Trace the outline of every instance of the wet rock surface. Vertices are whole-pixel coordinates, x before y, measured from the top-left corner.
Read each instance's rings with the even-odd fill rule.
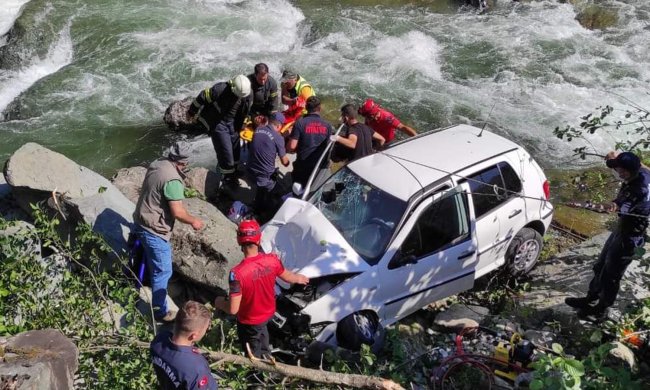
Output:
[[[8,389],[66,390],[73,388],[73,378],[78,366],[78,351],[75,345],[59,331],[54,329],[46,329],[23,332],[8,339],[0,346],[4,352],[0,366],[0,376],[4,385],[14,387],[1,387]]]

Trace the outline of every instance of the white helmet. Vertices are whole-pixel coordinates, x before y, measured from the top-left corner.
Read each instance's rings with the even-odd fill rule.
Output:
[[[230,83],[231,89],[234,94],[240,98],[248,96],[251,92],[251,87],[250,80],[245,76],[240,74],[231,79],[229,83]]]

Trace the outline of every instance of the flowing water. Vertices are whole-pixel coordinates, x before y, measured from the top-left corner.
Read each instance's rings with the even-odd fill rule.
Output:
[[[9,39],[0,39],[0,119],[0,160],[27,141],[39,142],[107,175],[117,168],[152,160],[175,136],[162,123],[162,113],[172,100],[196,94],[199,90],[240,73],[249,73],[256,62],[266,62],[275,76],[289,63],[314,85],[331,112],[346,101],[360,102],[369,95],[420,131],[456,123],[482,123],[489,115],[490,128],[524,145],[547,166],[572,164],[571,146],[554,138],[551,130],[605,103],[620,104],[625,98],[650,108],[648,82],[650,78],[650,3],[646,0],[608,0],[600,2],[619,14],[617,25],[603,31],[586,30],[575,19],[576,11],[573,5],[554,1],[514,2],[500,0],[485,14],[450,0],[377,1],[353,0],[333,2],[299,0],[0,0],[0,35],[16,22]],[[616,139],[597,135],[591,141],[600,153],[612,146]],[[202,152],[212,155],[209,147]]]

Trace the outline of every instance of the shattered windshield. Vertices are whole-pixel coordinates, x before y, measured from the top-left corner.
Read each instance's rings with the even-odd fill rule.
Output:
[[[326,181],[312,196],[311,201],[336,228],[353,248],[370,264],[374,266],[384,251],[406,207],[406,203],[366,182],[346,167],[340,170]]]

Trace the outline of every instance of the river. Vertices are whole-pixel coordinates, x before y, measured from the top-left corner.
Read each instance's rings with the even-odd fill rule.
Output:
[[[546,167],[560,167],[577,163],[570,153],[575,145],[557,140],[552,134],[553,127],[569,122],[605,103],[620,105],[627,99],[650,108],[648,82],[650,78],[650,3],[646,0],[600,1],[618,14],[617,25],[604,30],[587,30],[578,23],[574,5],[552,1],[512,2],[501,0],[483,14],[450,0],[381,1],[353,0],[333,2],[299,0],[2,0],[0,35],[15,23],[14,39],[0,39],[0,119],[0,157],[2,161],[24,142],[36,141],[108,176],[118,168],[150,161],[176,136],[161,123],[164,110],[172,100],[196,94],[199,90],[240,73],[249,73],[257,62],[267,62],[274,77],[289,63],[315,86],[332,118],[339,105],[371,96],[420,131],[462,122],[482,124],[487,118],[489,128],[526,146]],[[627,134],[618,131],[613,137],[597,134],[589,141],[602,153]]]

